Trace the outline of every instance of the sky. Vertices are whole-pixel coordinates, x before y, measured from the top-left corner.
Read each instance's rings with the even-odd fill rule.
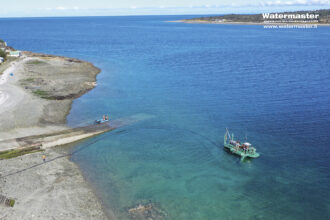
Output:
[[[38,17],[61,16],[105,16],[128,15],[161,15],[184,14],[217,14],[240,13],[257,13],[282,11],[305,10],[330,8],[330,0],[241,0],[0,0],[0,17]]]

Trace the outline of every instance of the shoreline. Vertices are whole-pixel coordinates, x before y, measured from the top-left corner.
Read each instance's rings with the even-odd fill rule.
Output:
[[[109,126],[105,128],[96,128],[92,131],[88,129],[71,129],[66,124],[66,117],[70,111],[73,100],[88,92],[96,86],[96,77],[100,70],[91,63],[72,58],[34,53],[24,51],[22,57],[7,62],[9,62],[0,77],[0,151],[12,149],[22,149],[22,147],[35,145],[34,141],[42,143],[40,151],[9,159],[0,160],[0,194],[16,200],[14,207],[6,207],[0,203],[0,219],[22,219],[28,217],[32,219],[109,219],[116,219],[106,211],[94,192],[92,187],[85,179],[79,167],[70,160],[69,156],[53,159],[60,156],[52,147],[69,143],[93,136],[110,130]],[[42,154],[47,156],[46,163],[42,163]],[[17,173],[20,169],[25,171]]]

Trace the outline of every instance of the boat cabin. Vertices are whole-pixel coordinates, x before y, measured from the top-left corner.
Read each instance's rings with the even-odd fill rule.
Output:
[[[252,146],[250,143],[246,142],[245,143],[244,142],[242,146],[248,148]]]

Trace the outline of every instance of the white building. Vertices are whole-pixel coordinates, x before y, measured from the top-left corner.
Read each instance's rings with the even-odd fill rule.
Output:
[[[0,57],[0,64],[4,62],[4,58],[2,57]]]
[[[19,51],[10,51],[8,55],[8,56],[15,57],[20,57],[21,56],[21,52]]]

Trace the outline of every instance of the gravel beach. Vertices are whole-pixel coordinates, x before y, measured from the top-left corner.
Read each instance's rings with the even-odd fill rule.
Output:
[[[8,140],[16,140],[33,135],[47,134],[67,130],[66,117],[71,108],[72,101],[92,89],[96,86],[96,75],[101,71],[92,64],[75,59],[27,52],[23,52],[20,58],[13,59],[2,65],[0,77],[0,151],[8,150]],[[0,220],[45,219],[108,219],[114,219],[108,211],[106,216],[101,204],[92,189],[84,179],[78,167],[65,156],[51,148],[47,148],[43,151],[0,161],[0,195],[16,200],[14,207],[7,207],[0,203]],[[42,159],[42,155],[46,155],[46,163]]]
[[[14,207],[8,207],[0,206],[0,220],[47,219],[88,219],[103,220],[108,218],[104,213],[101,205],[88,184],[84,179],[77,166],[66,157],[61,157],[52,161],[50,160],[63,155],[51,149],[46,150],[48,151],[29,154],[16,158],[4,160],[0,160],[0,194],[15,199],[16,202]],[[42,161],[42,154],[46,154],[46,162]]]

